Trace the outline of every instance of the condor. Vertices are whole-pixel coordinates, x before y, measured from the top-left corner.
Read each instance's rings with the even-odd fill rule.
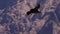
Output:
[[[32,13],[42,13],[39,11],[38,10],[40,7],[39,3],[35,8],[30,10],[30,11],[27,12],[27,15],[30,15]]]

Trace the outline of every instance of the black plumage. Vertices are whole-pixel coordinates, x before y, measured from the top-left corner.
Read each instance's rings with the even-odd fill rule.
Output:
[[[27,16],[28,15],[32,13],[42,13],[37,10],[41,7],[40,6],[39,3],[35,8],[30,10],[30,11],[27,12]]]

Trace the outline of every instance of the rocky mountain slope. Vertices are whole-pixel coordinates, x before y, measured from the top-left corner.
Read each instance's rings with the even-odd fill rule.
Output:
[[[9,6],[7,5],[9,7],[1,9],[0,10],[0,34],[60,34],[59,31],[60,33],[60,15],[59,17],[60,13],[60,9],[59,11],[60,7],[60,0],[42,0],[44,1],[40,0],[17,0],[16,3],[15,1],[12,2],[15,2],[15,3],[12,5],[9,4]],[[27,17],[26,12],[30,11],[30,9],[32,9],[38,4],[42,5],[41,6],[38,10],[42,13],[40,13],[35,14],[29,15]]]

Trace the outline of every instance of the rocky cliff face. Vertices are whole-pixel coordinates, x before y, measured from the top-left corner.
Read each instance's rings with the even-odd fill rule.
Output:
[[[60,15],[59,17],[60,13],[60,9],[59,11],[60,7],[60,0],[42,0],[44,1],[40,0],[18,0],[15,2],[15,1],[12,1],[16,3],[13,4],[13,5],[8,4],[10,5],[6,5],[9,7],[1,9],[0,10],[0,34],[60,34],[59,31],[60,33]],[[27,17],[26,12],[30,11],[30,9],[32,9],[38,4],[42,5],[41,6],[38,10],[42,13],[40,13],[35,14],[29,15]]]

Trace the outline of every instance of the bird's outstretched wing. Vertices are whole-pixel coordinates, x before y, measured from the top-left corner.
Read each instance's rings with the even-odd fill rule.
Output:
[[[27,15],[30,15],[32,13],[29,11],[28,10]]]

